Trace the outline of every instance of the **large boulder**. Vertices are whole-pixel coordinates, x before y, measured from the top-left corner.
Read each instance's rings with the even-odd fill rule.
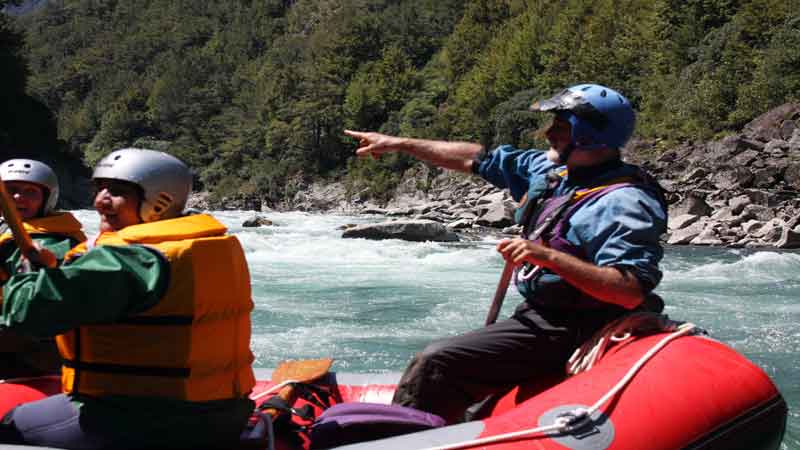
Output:
[[[689,243],[693,245],[716,246],[721,245],[725,242],[721,238],[716,229],[717,227],[712,221],[702,230],[700,234],[693,238]]]
[[[685,228],[700,220],[701,217],[696,215],[690,214],[682,214],[675,217],[670,217],[668,223],[668,227],[671,231],[678,230]]]
[[[514,224],[514,216],[515,206],[512,201],[499,201],[488,205],[482,210],[484,211],[475,222],[477,224],[483,226],[497,228],[503,228]]]
[[[672,232],[669,236],[667,243],[671,245],[683,245],[688,244],[705,230],[707,222],[707,219],[698,221],[684,228]]]
[[[708,216],[712,213],[713,209],[704,199],[702,196],[693,192],[688,192],[685,198],[677,204],[669,206],[669,212],[670,218],[678,217],[684,214],[689,214],[697,216]]]
[[[242,226],[248,228],[253,227],[268,226],[272,226],[273,222],[265,217],[259,216],[255,216],[245,220],[242,224]]]
[[[783,228],[781,236],[779,240],[774,244],[776,248],[789,249],[793,249],[800,248],[800,233],[797,232],[791,229],[788,226]]]
[[[800,163],[794,162],[788,165],[784,173],[784,180],[788,186],[795,189],[800,190]]]
[[[399,220],[372,224],[365,224],[352,227],[344,231],[342,235],[343,238],[360,238],[376,240],[391,239],[398,239],[417,242],[431,241],[442,242],[454,242],[459,241],[458,235],[451,231],[443,224],[429,220]]]
[[[786,124],[787,121],[795,122],[800,119],[800,103],[788,103],[771,110],[759,116],[746,125],[744,129],[744,133],[749,136],[764,142],[776,139],[789,139],[794,128],[791,124]]]

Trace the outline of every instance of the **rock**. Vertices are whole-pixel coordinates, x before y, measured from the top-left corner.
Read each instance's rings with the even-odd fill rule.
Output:
[[[713,210],[702,197],[690,191],[685,198],[677,205],[670,206],[670,217],[677,216],[684,214],[690,214],[700,216],[707,216],[711,214]]]
[[[685,174],[681,179],[682,181],[686,182],[694,180],[698,180],[705,179],[709,175],[709,171],[702,167],[698,167]]]
[[[799,226],[800,226],[800,214],[795,214],[795,215],[786,221],[788,227],[789,227],[793,229]]]
[[[470,210],[457,210],[455,211],[449,211],[451,215],[463,219],[475,219],[479,216]]]
[[[418,242],[426,241],[449,242],[454,242],[459,241],[459,237],[442,224],[428,220],[398,220],[396,221],[379,223],[375,224],[363,224],[345,230],[341,237],[346,238],[361,238],[377,240],[388,239],[399,239]]]
[[[729,200],[728,204],[730,207],[733,213],[737,215],[741,213],[746,206],[752,204],[752,201],[749,196],[745,195],[741,195],[733,198]]]
[[[369,208],[362,209],[361,214],[380,215],[386,215],[387,211],[386,210],[381,208],[369,207]]]
[[[432,211],[427,213],[415,216],[415,220],[430,220],[442,223],[453,221],[453,217],[442,214],[435,211]]]
[[[793,230],[787,226],[783,228],[780,239],[774,244],[775,247],[785,249],[791,249],[800,248],[800,233]]]
[[[681,245],[688,244],[704,230],[707,222],[706,220],[702,220],[682,229],[676,230],[672,232],[666,242],[671,245]]]
[[[393,209],[386,210],[385,213],[386,216],[394,217],[401,216],[407,216],[413,214],[413,209],[409,208],[391,208]]]
[[[735,188],[743,187],[745,188],[750,186],[754,178],[754,176],[747,167],[735,167],[730,169],[724,169],[717,172],[712,176],[712,181],[716,187],[723,190],[727,190]]]
[[[343,182],[318,181],[309,186],[305,186],[302,180],[294,180],[289,183],[296,186],[298,191],[294,196],[286,207],[290,209],[305,211],[333,211],[345,213],[354,213],[360,211],[360,205],[363,201],[364,191],[357,193],[350,196]]]
[[[728,226],[735,227],[739,227],[743,223],[749,220],[753,220],[759,218],[752,212],[754,211],[745,209],[742,213],[725,222]]]
[[[504,192],[495,192],[490,194],[483,196],[477,199],[476,205],[481,205],[497,203],[502,203],[506,197]]]
[[[793,150],[797,149],[800,144],[800,127],[797,127],[793,132],[791,137],[789,140],[790,148]]]
[[[717,164],[729,164],[732,159],[737,155],[747,149],[743,142],[741,135],[729,135],[718,141],[710,142],[707,146],[707,150],[704,156],[706,160],[715,162]]]
[[[241,194],[233,197],[224,197],[217,203],[209,206],[215,209],[253,211],[261,211],[261,200],[254,196]]]
[[[205,191],[200,192],[192,192],[189,196],[186,206],[187,209],[201,210],[206,210],[210,209],[209,201],[210,193]]]
[[[517,235],[521,235],[524,228],[520,225],[515,224],[515,225],[510,226],[502,229],[501,232],[504,234]]]
[[[789,186],[795,189],[800,189],[800,162],[795,162],[788,164],[783,176],[785,182]]]
[[[769,188],[774,187],[780,177],[781,169],[775,166],[765,167],[766,168],[758,169],[753,171],[753,186],[759,188]]]
[[[735,156],[731,161],[733,165],[737,166],[744,167],[748,166],[761,156],[761,153],[758,151],[750,149],[752,150],[747,150]]]
[[[743,214],[751,214],[755,219],[760,220],[765,222],[774,218],[774,213],[772,209],[768,207],[761,205],[752,204],[747,206],[746,206],[742,213]]]
[[[471,228],[473,224],[474,221],[469,219],[459,219],[459,220],[447,224],[446,227],[449,229],[453,230]]]
[[[731,207],[726,206],[716,211],[710,218],[713,221],[717,222],[724,221],[728,221],[734,219],[735,215]]]
[[[774,159],[784,157],[786,154],[790,146],[791,145],[787,142],[779,139],[775,139],[768,142],[765,146],[763,153],[770,157]]]
[[[760,238],[763,243],[771,245],[779,241],[782,236],[784,227],[786,229],[786,225],[781,219],[773,219],[768,222],[757,232],[753,234],[753,236]]]
[[[514,224],[513,213],[514,215],[514,210],[513,205],[508,202],[497,202],[489,205],[485,212],[475,221],[475,224],[488,227],[501,228]]]
[[[757,220],[749,220],[741,224],[741,227],[745,234],[750,235],[755,233],[763,227],[765,223]]]
[[[744,127],[744,133],[748,136],[754,138],[763,142],[767,142],[774,139],[779,139],[783,138],[782,129],[784,121],[794,119],[800,112],[800,103],[788,103],[771,110],[754,119]]]
[[[671,231],[678,230],[685,228],[691,225],[699,220],[700,216],[695,215],[691,214],[682,214],[674,218],[670,218],[668,222],[668,226]]]
[[[243,227],[252,227],[269,226],[274,225],[272,221],[266,218],[260,216],[256,216],[246,220],[242,224]]]
[[[787,141],[792,138],[794,133],[798,128],[797,122],[790,120],[785,120],[781,125],[779,132],[782,138]]]
[[[713,223],[710,223],[702,230],[703,231],[690,241],[690,244],[695,245],[713,246],[722,245],[723,241],[718,235],[715,230],[715,227]]]

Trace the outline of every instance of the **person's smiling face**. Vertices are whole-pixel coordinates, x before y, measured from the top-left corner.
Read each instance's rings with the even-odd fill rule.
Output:
[[[45,189],[38,184],[21,181],[5,181],[5,187],[10,196],[14,201],[22,220],[29,220],[40,216],[42,212],[42,208],[45,200]]]
[[[124,181],[109,179],[94,179],[95,191],[94,205],[100,217],[100,231],[104,232],[111,231],[118,231],[128,226],[142,223],[139,213],[141,198],[140,190],[136,185]]]

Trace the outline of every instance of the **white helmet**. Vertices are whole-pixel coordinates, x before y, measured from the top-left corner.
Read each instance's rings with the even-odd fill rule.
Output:
[[[40,186],[45,189],[45,199],[42,210],[43,215],[49,215],[55,208],[59,195],[59,186],[58,179],[54,171],[47,165],[39,161],[28,159],[11,159],[0,164],[0,176],[3,181],[19,181],[33,183]]]
[[[151,222],[180,216],[188,199],[192,184],[192,176],[187,166],[177,158],[165,153],[152,150],[132,148],[125,148],[113,152],[98,162],[93,174],[92,179],[109,179],[120,180],[136,184],[143,190],[143,197],[139,211],[140,216],[143,222]]]

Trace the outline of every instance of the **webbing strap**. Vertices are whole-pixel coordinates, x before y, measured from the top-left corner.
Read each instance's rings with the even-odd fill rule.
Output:
[[[190,316],[171,315],[173,316],[134,316],[122,318],[115,321],[114,324],[135,325],[168,326],[188,326],[192,324],[194,318]]]
[[[61,363],[66,367],[75,369],[77,374],[81,371],[117,374],[139,376],[144,376],[174,378],[188,378],[191,373],[191,368],[176,368],[126,365],[82,362],[64,359]]]

